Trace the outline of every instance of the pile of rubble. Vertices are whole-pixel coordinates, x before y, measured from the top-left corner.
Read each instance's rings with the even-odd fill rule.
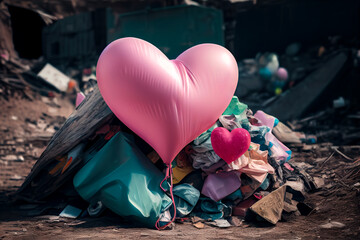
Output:
[[[8,186],[18,187],[27,175],[35,161],[38,159],[53,135],[61,126],[74,109],[74,103],[71,97],[54,92],[52,97],[42,96],[39,92],[29,89],[23,90],[7,85],[1,85],[0,89],[8,89],[0,94],[0,103],[2,107],[2,113],[0,117],[2,124],[0,128],[0,161],[2,172],[0,175],[0,188]]]

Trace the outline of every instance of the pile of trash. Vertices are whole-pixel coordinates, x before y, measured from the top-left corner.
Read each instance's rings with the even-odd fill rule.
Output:
[[[77,108],[55,135],[23,184],[14,196],[16,200],[25,200],[29,202],[38,202],[42,200],[57,201],[53,208],[60,212],[59,216],[74,218],[89,216],[95,217],[105,214],[104,210],[109,209],[118,215],[147,227],[164,226],[168,224],[176,211],[176,222],[192,222],[196,228],[202,228],[206,224],[222,227],[239,226],[244,221],[271,224],[275,224],[280,220],[285,220],[294,215],[307,215],[313,210],[305,201],[305,193],[316,188],[309,174],[291,164],[291,151],[276,136],[279,127],[284,125],[276,118],[258,110],[254,115],[246,104],[241,103],[235,95],[229,106],[213,127],[203,133],[183,149],[172,163],[173,176],[170,182],[163,182],[166,166],[154,150],[116,118],[104,102],[97,86]],[[250,147],[240,158],[229,164],[219,157],[213,150],[210,137],[213,130],[221,126],[231,131],[239,127],[247,130],[251,137]],[[29,214],[37,215],[45,212],[34,209]],[[174,186],[170,195],[171,181]]]

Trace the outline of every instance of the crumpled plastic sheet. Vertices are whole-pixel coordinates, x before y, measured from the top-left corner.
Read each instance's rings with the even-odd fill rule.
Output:
[[[189,184],[179,184],[173,188],[173,191],[176,208],[176,216],[179,217],[183,217],[191,213],[191,212],[196,205],[198,201],[200,196],[200,191],[195,188]],[[174,211],[169,211],[172,212]]]
[[[274,168],[269,164],[267,159],[268,155],[268,151],[260,151],[260,144],[251,143],[250,151],[247,152],[238,159],[227,166],[232,170],[238,170],[243,173],[244,173],[253,178],[259,182],[263,182],[265,179],[268,173],[274,174],[275,172]]]
[[[192,214],[206,220],[211,220],[213,221],[217,219],[225,218],[231,216],[232,211],[231,207],[225,204],[220,201],[216,202],[213,200],[209,198],[205,197],[201,197],[198,202]]]
[[[119,132],[98,152],[78,172],[73,179],[74,187],[81,197],[89,202],[95,202],[100,201],[108,208],[119,215],[129,217],[150,227],[154,227],[159,215],[171,205],[172,201],[163,191],[159,186],[164,176],[155,166],[138,148],[131,135]]]
[[[211,132],[217,127],[221,124],[217,123],[209,129],[203,133],[193,141],[192,145],[193,153],[190,154],[190,158],[192,159],[193,163],[193,168],[196,169],[201,169],[209,167],[214,164],[218,162],[220,158],[214,151],[211,144]]]
[[[266,143],[269,147],[269,155],[274,158],[277,162],[282,163],[284,163],[290,160],[291,156],[292,153],[290,149],[288,148],[273,135],[271,131],[278,123],[278,119],[259,110],[254,115],[255,118],[259,120],[259,124],[262,125],[266,126],[270,128],[270,130],[265,136]]]
[[[218,201],[229,195],[235,191],[241,186],[240,173],[237,171],[231,171],[227,172],[224,171],[212,174],[211,174],[207,177],[204,183],[201,193],[206,196],[214,200],[214,201]]]

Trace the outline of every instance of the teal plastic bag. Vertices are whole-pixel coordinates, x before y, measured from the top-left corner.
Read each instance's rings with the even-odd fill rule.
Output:
[[[246,112],[245,110],[249,107],[245,104],[240,102],[237,96],[233,96],[231,101],[230,103],[222,115],[229,115],[233,114],[236,115],[240,115],[244,113],[246,114]]]
[[[212,221],[226,217],[229,217],[231,213],[231,208],[220,201],[216,202],[215,201],[211,199],[206,197],[201,197],[203,198],[200,198],[197,204],[194,209],[193,213],[194,215],[207,220],[211,219]]]
[[[183,217],[191,213],[191,212],[197,203],[199,199],[200,195],[200,191],[195,188],[189,184],[185,183],[186,184],[181,184],[174,187],[173,190],[174,197],[176,208],[176,216],[179,217]]]
[[[142,152],[138,148],[135,144],[130,135],[119,132],[76,174],[73,180],[75,188],[82,198],[90,202],[95,202],[100,201],[108,208],[120,216],[128,216],[135,220],[140,222],[149,227],[154,227],[160,213],[171,205],[171,199],[160,189],[160,184],[164,176]]]

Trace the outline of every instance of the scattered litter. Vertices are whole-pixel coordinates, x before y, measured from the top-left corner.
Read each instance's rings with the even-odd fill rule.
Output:
[[[77,93],[75,106],[78,107],[85,98],[85,96],[82,92],[78,92],[80,93]]]
[[[36,86],[23,79],[24,71],[33,78],[42,79],[62,92],[77,91],[76,110],[65,122],[64,127],[49,125],[45,115],[38,120],[25,121],[27,137],[3,139],[0,150],[1,163],[24,162],[24,156],[8,153],[15,150],[27,157],[40,158],[18,193],[19,199],[33,200],[44,199],[57,191],[69,180],[73,180],[76,193],[89,203],[87,211],[91,217],[98,217],[107,207],[120,216],[136,216],[139,221],[152,226],[157,219],[163,226],[170,222],[176,212],[177,221],[188,221],[191,217],[194,228],[203,229],[206,223],[221,228],[245,225],[242,220],[252,214],[257,216],[249,221],[265,221],[275,225],[285,214],[308,215],[314,211],[311,205],[304,203],[304,193],[316,189],[331,195],[339,185],[351,189],[360,187],[360,182],[354,184],[347,181],[359,177],[359,158],[352,158],[345,148],[320,144],[325,140],[332,142],[330,138],[338,139],[341,144],[349,143],[358,144],[360,129],[356,127],[342,131],[349,122],[357,122],[360,118],[360,112],[346,112],[352,103],[345,95],[328,102],[329,109],[305,116],[328,87],[345,68],[350,56],[345,50],[334,51],[326,45],[317,47],[313,58],[319,58],[322,62],[312,59],[313,66],[301,66],[296,68],[282,64],[285,57],[297,62],[304,47],[296,41],[285,49],[286,57],[271,52],[259,53],[255,59],[246,59],[240,62],[240,80],[236,95],[240,95],[257,109],[265,109],[267,113],[260,110],[253,114],[248,105],[241,103],[236,96],[215,125],[199,136],[182,151],[172,163],[173,197],[165,186],[166,195],[158,187],[163,178],[164,168],[157,153],[116,119],[103,100],[95,83],[95,67],[81,69],[69,77],[50,64],[46,64],[36,76],[28,65],[12,59],[5,53],[2,58],[9,64],[15,65],[19,76],[1,78],[1,83],[23,90],[29,88],[41,91],[49,88]],[[238,128],[246,130],[251,136],[250,148],[246,147],[243,154],[231,163],[225,161],[214,151],[210,136],[216,127],[223,127],[230,131]],[[337,160],[335,152],[344,157],[340,162],[349,164],[343,173],[317,170]],[[47,112],[55,116],[60,107],[58,98],[50,91],[46,91],[47,96],[41,100],[48,105]],[[81,210],[68,204],[58,216],[69,218],[83,217]],[[91,85],[92,92],[80,92],[75,81],[71,79],[76,73],[80,75],[82,83]],[[307,162],[291,161],[293,148],[309,155]],[[341,118],[342,128],[330,128],[323,122]],[[324,229],[345,227],[343,223],[332,221],[319,226]],[[0,96],[10,96],[8,89],[0,87]],[[38,148],[39,142],[50,143],[46,149]],[[50,216],[47,221],[54,222],[61,221],[57,216]],[[23,180],[23,176],[11,175],[10,180]],[[313,180],[309,179],[307,172],[319,174]],[[10,119],[16,121],[23,118],[11,114]],[[251,97],[260,99],[260,104],[250,101]],[[21,209],[30,210],[38,207],[29,205]],[[24,97],[35,100],[24,91]],[[266,99],[261,99],[262,92],[266,92]],[[331,155],[323,154],[329,150],[333,151]],[[80,221],[71,225],[75,226],[85,222]],[[172,205],[170,195],[177,204]],[[43,181],[36,182],[41,177]]]
[[[251,210],[261,217],[267,221],[268,221],[273,224],[275,224],[280,220],[281,216],[284,206],[284,199],[286,188],[286,186],[283,186],[263,198],[250,207]]]
[[[205,227],[204,223],[200,222],[196,222],[198,223],[193,223],[193,225],[195,228],[202,229]]]
[[[294,162],[291,164],[299,168],[305,169],[305,170],[313,168],[314,166],[308,163],[304,162]]]
[[[231,216],[233,217],[229,217],[231,218],[228,220],[231,225],[237,227],[241,226],[243,223],[243,218],[235,216]]]
[[[180,152],[173,164],[175,184],[173,190],[177,217],[182,219],[188,216],[200,216],[198,220],[191,218],[195,228],[203,228],[205,222],[220,227],[241,226],[242,222],[241,218],[247,217],[249,209],[268,221],[274,224],[281,218],[283,210],[296,213],[298,209],[292,197],[297,195],[287,193],[285,199],[285,189],[293,189],[302,193],[311,188],[302,181],[291,181],[284,177],[285,171],[296,178],[305,176],[299,167],[311,168],[310,164],[302,163],[295,165],[291,164],[291,151],[272,134],[272,129],[280,123],[276,118],[259,111],[255,114],[247,110],[247,106],[239,102],[238,98],[234,97],[225,113],[230,114],[234,113],[238,115],[223,115],[218,123],[201,135]],[[73,180],[76,192],[90,203],[88,210],[89,215],[96,217],[100,215],[104,209],[108,208],[121,216],[134,216],[147,226],[153,226],[159,218],[159,226],[164,226],[172,220],[174,210],[170,198],[159,189],[158,185],[163,177],[157,168],[159,164],[158,157],[151,148],[147,155],[153,160],[149,160],[140,150],[141,145],[136,142],[137,135],[122,132],[122,124],[113,116],[92,132],[94,136],[83,137],[80,144],[74,146],[68,143],[67,152],[62,152],[57,148],[58,155],[48,159],[55,162],[54,167],[47,170],[49,174],[48,179],[57,179],[59,175],[65,180],[66,172],[73,170],[72,166],[79,166]],[[222,125],[229,129],[244,128],[249,132],[251,139],[250,147],[240,158],[228,164],[213,153],[210,136],[213,129]],[[99,102],[93,102],[92,97],[97,96],[98,90],[83,103],[79,105],[76,111],[83,111],[95,104],[104,108],[97,108],[97,111],[106,113],[106,106]],[[80,216],[82,211],[71,206],[67,206],[59,216],[75,218]],[[31,197],[36,197],[36,187],[28,188],[25,182],[21,191],[31,192]],[[66,128],[59,131],[55,138],[60,138],[66,132]],[[124,198],[120,191],[115,189],[125,189],[129,197]],[[34,126],[46,129],[46,125],[39,121]],[[270,184],[276,173],[277,188]],[[150,207],[140,211],[139,206],[147,206],[148,203],[152,203]],[[140,191],[142,198],[131,197],[132,201],[125,201],[132,196],[139,196]],[[83,159],[84,165],[78,165],[78,159]],[[153,192],[149,196],[142,194],[146,192]],[[122,163],[121,159],[133,159]],[[295,201],[300,203],[305,199],[301,198]],[[310,208],[302,207],[304,213]],[[119,160],[115,165],[114,156]],[[37,196],[44,196],[42,191]],[[57,189],[48,188],[50,192]],[[283,203],[287,197],[289,202]],[[67,122],[63,126],[70,126]],[[92,111],[95,115],[100,113]],[[143,190],[138,187],[143,185]],[[72,121],[72,117],[66,121]],[[147,184],[141,182],[146,180]],[[274,207],[278,207],[275,212]]]
[[[318,189],[320,189],[325,186],[325,180],[322,178],[318,177],[314,177],[314,180],[316,185]]]
[[[67,205],[59,215],[59,217],[71,218],[75,219],[75,218],[79,217],[82,212],[82,210],[73,206],[69,205]]]
[[[227,228],[233,226],[225,219],[217,219],[213,222],[209,222],[209,225],[215,226],[221,228]]]
[[[2,160],[7,161],[22,162],[24,161],[24,157],[20,155],[19,156],[17,155],[6,155],[8,156],[4,156],[0,157],[1,159]]]
[[[300,138],[297,133],[291,130],[291,129],[281,122],[280,122],[274,127],[273,132],[274,134],[281,142],[286,143],[300,143],[302,142]]]
[[[87,209],[88,214],[92,217],[97,217],[101,215],[101,214],[106,208],[101,201],[99,201],[94,204],[90,204],[88,208]]]
[[[18,175],[12,175],[14,176],[10,177],[10,180],[17,180],[15,181],[20,180],[24,179],[23,178],[22,176]]]
[[[64,223],[68,226],[76,226],[81,225],[86,223],[86,221],[72,221],[74,222]]]
[[[61,72],[53,66],[50,64],[48,62],[38,74],[38,76],[45,80],[45,81],[49,83],[61,91],[66,92],[67,88],[68,90],[68,86],[70,79],[70,78]]]
[[[320,227],[325,229],[338,228],[344,228],[345,226],[345,224],[339,222],[333,221],[329,221],[331,222],[321,225],[320,226]]]
[[[343,97],[339,97],[339,98],[334,100],[333,102],[333,106],[336,110],[336,108],[341,108],[346,106],[346,103],[344,98]]]
[[[44,220],[48,222],[58,222],[60,221],[60,217],[57,215],[43,215],[39,216],[34,217],[39,220]]]
[[[347,156],[338,149],[338,147],[333,146],[335,147],[330,147],[346,159],[350,161],[354,161],[355,160]]]

